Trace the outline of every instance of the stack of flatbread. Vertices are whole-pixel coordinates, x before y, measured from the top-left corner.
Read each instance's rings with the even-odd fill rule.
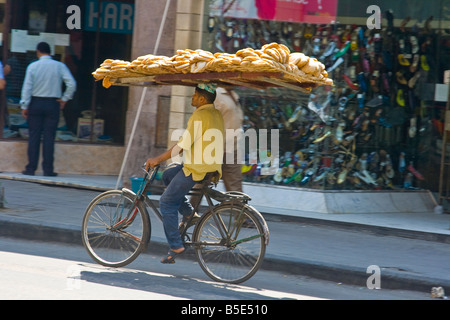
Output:
[[[93,74],[94,78],[98,80],[103,80],[106,87],[111,86],[110,79],[165,74],[177,74],[213,72],[231,72],[235,71],[246,72],[283,72],[287,78],[295,81],[330,85],[334,82],[329,78],[324,65],[316,59],[307,56],[299,52],[291,53],[286,46],[276,43],[270,43],[257,50],[250,48],[239,50],[236,54],[222,53],[213,53],[203,50],[177,50],[177,54],[172,57],[160,56],[150,54],[139,57],[131,62],[109,59],[105,60]]]
[[[110,79],[113,78],[134,77],[138,77],[143,76],[140,72],[135,72],[130,68],[132,63],[122,60],[106,59],[100,66],[93,74],[94,77],[97,81],[103,79],[103,83],[104,87],[109,88],[111,85]]]
[[[110,77],[120,77],[124,74],[129,72],[129,68],[130,62],[125,61],[121,60],[106,59],[94,73],[94,77],[97,79],[102,78],[107,76]]]
[[[289,62],[289,58],[290,52],[286,46],[275,43],[268,44],[270,45],[265,45],[259,50],[254,50],[249,48],[240,50],[236,54],[236,56],[242,58],[242,61],[239,67],[239,70],[244,71],[249,71],[253,69],[273,70],[273,68],[282,70],[286,71],[286,66]]]
[[[131,62],[129,68],[131,71],[145,75],[168,74],[172,73],[176,73],[173,63],[172,58],[164,56],[159,56],[148,54],[149,55],[142,56]]]

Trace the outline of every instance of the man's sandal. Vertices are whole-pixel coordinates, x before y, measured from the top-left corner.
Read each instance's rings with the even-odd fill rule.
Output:
[[[182,254],[187,250],[185,249],[180,252],[176,252],[171,249],[168,250],[167,256],[161,259],[161,263],[166,264],[174,264],[175,262],[175,257]]]

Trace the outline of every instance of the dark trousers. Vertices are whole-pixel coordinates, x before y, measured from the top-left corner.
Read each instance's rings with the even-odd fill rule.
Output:
[[[36,171],[38,165],[40,150],[41,136],[43,141],[43,161],[42,165],[44,174],[49,174],[54,172],[54,143],[57,127],[59,121],[60,107],[59,103],[56,98],[43,98],[33,97],[28,108],[29,140],[28,147],[28,154],[29,162],[26,168],[27,173]]]

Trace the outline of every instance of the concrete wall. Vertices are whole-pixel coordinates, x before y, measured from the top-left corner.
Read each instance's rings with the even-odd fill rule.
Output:
[[[63,174],[100,175],[117,175],[119,171],[123,156],[124,148],[120,146],[57,143],[55,145],[55,172]],[[28,141],[0,141],[0,171],[9,172],[20,172],[24,170],[25,166],[28,162],[27,151]],[[41,163],[43,159],[40,159],[38,168],[36,174],[42,173]]]
[[[321,213],[343,214],[362,213],[412,213],[433,212],[436,205],[433,195],[428,190],[410,191],[388,191],[390,190],[382,191],[361,191],[325,190],[303,189],[288,187],[249,183],[244,183],[243,191],[252,197],[251,203],[258,204],[258,209],[263,211],[268,208],[275,208],[289,210],[294,216],[296,211],[302,212]],[[222,185],[218,186],[223,189]]]

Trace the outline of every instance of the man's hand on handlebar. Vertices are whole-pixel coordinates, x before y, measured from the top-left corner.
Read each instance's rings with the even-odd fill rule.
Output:
[[[178,155],[183,150],[177,145],[175,145],[162,154],[156,157],[152,158],[148,158],[145,164],[145,168],[148,172],[150,168],[153,168],[160,164],[160,163],[169,159],[174,155]]]
[[[151,158],[147,159],[146,163],[145,164],[145,170],[148,171],[149,171],[150,168],[153,168],[157,166],[157,164],[158,166],[160,162],[158,158],[158,157],[154,158]]]

